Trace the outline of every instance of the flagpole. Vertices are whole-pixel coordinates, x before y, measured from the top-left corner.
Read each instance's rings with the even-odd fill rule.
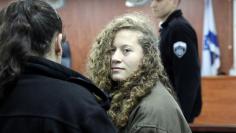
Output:
[[[233,65],[229,72],[229,75],[236,76],[236,0],[233,0]]]

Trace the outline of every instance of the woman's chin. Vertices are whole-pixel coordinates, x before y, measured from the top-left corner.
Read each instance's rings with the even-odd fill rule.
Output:
[[[118,77],[114,76],[113,78],[112,76],[112,80],[118,82],[124,81],[125,79],[126,78]]]

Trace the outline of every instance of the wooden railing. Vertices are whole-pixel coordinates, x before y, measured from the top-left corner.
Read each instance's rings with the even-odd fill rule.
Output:
[[[218,76],[216,77],[206,77],[202,78],[202,89],[203,107],[200,116],[196,118],[193,124],[189,124],[191,128],[194,133],[228,133],[228,132],[232,133],[236,133],[236,77],[222,76]]]
[[[193,133],[236,133],[236,125],[231,125],[227,124],[229,125],[217,124],[190,124],[191,129]]]

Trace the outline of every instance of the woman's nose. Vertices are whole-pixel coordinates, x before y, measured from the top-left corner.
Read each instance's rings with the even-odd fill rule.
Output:
[[[112,58],[111,59],[113,63],[121,62],[122,58],[123,58],[122,53],[118,50],[114,51],[114,53],[112,54]]]

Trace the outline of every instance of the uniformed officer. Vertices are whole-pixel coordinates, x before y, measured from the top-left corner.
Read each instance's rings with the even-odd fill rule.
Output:
[[[195,117],[199,115],[201,110],[202,105],[201,94],[201,86],[200,67],[198,55],[197,41],[197,37],[195,31],[186,19],[182,16],[182,12],[177,8],[181,0],[152,0],[151,7],[154,14],[157,18],[161,20],[160,25],[160,38],[161,38],[159,47],[160,47],[162,61],[171,82],[175,90],[178,97],[179,102],[182,109],[185,117],[189,123],[192,123]]]

